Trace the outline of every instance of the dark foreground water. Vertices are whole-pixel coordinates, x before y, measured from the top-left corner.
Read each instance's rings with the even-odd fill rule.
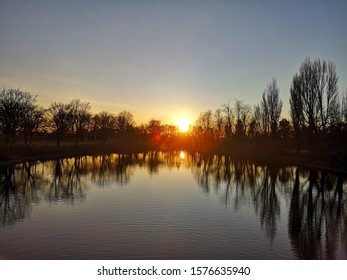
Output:
[[[106,156],[72,158],[45,162],[25,163],[0,169],[0,259],[181,259],[347,259],[347,229],[346,174],[325,172],[294,167],[259,166],[252,163],[234,160],[227,156],[215,156],[189,155],[182,152],[172,153],[153,152],[135,155],[122,155],[114,154]]]

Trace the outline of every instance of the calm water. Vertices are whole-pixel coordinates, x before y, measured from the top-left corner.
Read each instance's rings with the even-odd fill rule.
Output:
[[[236,161],[226,156],[207,157],[198,154],[153,152],[135,155],[122,155],[114,154],[106,156],[73,158],[45,162],[25,163],[0,169],[0,258],[9,259],[327,259],[347,259],[347,229],[346,174],[330,173],[293,167],[258,166],[252,163]]]

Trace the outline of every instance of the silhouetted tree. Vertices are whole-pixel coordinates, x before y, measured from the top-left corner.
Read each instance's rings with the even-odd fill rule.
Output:
[[[319,120],[318,124],[323,131],[325,131],[328,125],[333,125],[339,105],[338,98],[338,87],[337,83],[338,81],[338,77],[336,71],[336,65],[330,62],[320,61],[320,59],[316,59],[313,63],[313,66],[315,71],[315,75],[317,75],[317,84],[315,90],[317,91],[318,99],[318,112]]]
[[[236,116],[235,136],[239,137],[243,137],[246,136],[248,120],[249,120],[251,110],[250,106],[243,103],[243,101],[239,100],[235,100],[234,108],[235,118]]]
[[[224,119],[223,121],[222,110],[217,108],[213,116],[214,120],[215,132],[215,137],[218,139],[222,138],[224,136],[223,129]]]
[[[72,112],[73,122],[73,130],[75,134],[75,144],[78,145],[78,141],[80,136],[83,131],[87,130],[90,123],[91,118],[91,114],[90,111],[91,107],[89,103],[85,102],[82,102],[78,99],[76,99],[71,101]]]
[[[291,137],[292,131],[290,130],[292,130],[290,122],[286,119],[284,118],[279,122],[278,133],[279,137],[283,139],[289,139],[290,135]]]
[[[261,108],[263,118],[263,126],[265,134],[270,134],[275,136],[277,133],[278,123],[281,113],[283,103],[279,97],[279,89],[277,85],[277,80],[273,78],[272,82],[267,85],[267,87],[263,93],[262,97]]]
[[[23,122],[26,112],[32,110],[35,106],[36,101],[36,97],[31,94],[27,92],[22,91],[19,89],[5,89],[5,88],[0,91],[0,130],[4,133],[5,137],[5,143],[13,142],[15,138],[16,132],[20,127]]]
[[[253,111],[251,119],[249,126],[249,132],[248,134],[250,138],[253,138],[260,135],[261,133],[261,110],[259,105],[255,105],[253,109]]]
[[[230,101],[227,101],[227,103],[224,103],[222,106],[222,110],[224,114],[225,120],[225,131],[226,137],[231,137],[232,133],[233,124],[234,118]]]
[[[46,121],[45,115],[46,111],[44,108],[34,105],[32,106],[31,106],[25,110],[23,118],[21,122],[21,127],[24,132],[25,140],[25,144],[27,144],[27,140],[29,136],[29,143],[31,146],[32,142],[32,137],[34,133],[39,131],[39,129],[43,127],[45,125]]]
[[[93,118],[93,125],[95,130],[100,132],[104,143],[105,144],[107,140],[115,128],[115,119],[116,119],[114,115],[104,111],[103,112],[96,114]]]
[[[115,128],[117,133],[122,137],[123,137],[131,131],[133,130],[135,123],[133,116],[130,112],[126,111],[122,111],[124,112],[120,112],[115,118]]]
[[[201,112],[199,117],[196,121],[196,126],[198,129],[199,138],[200,137],[207,138],[211,138],[213,135],[213,114],[211,110],[209,110],[207,111],[202,113]]]
[[[60,146],[62,137],[63,137],[65,133],[72,129],[74,121],[73,107],[73,103],[69,103],[65,104],[61,102],[57,103],[58,102],[53,102],[50,106],[48,110],[49,118],[50,124],[51,122],[51,127],[56,134],[57,146]]]
[[[146,132],[151,135],[154,136],[160,135],[162,131],[161,120],[151,119],[146,126]]]
[[[299,151],[301,144],[301,131],[304,125],[303,105],[303,101],[301,97],[301,90],[300,79],[298,78],[293,78],[293,81],[290,90],[290,113],[293,125],[294,133],[296,138],[297,146],[297,151]]]
[[[326,62],[319,59],[312,61],[307,57],[306,60],[302,63],[298,73],[294,75],[291,87],[291,96],[290,100],[291,106],[291,114],[293,121],[295,130],[297,125],[301,121],[308,126],[309,138],[311,144],[314,137],[321,130],[325,130],[328,124],[332,124],[332,119],[338,105],[337,96],[338,92],[336,68],[334,64],[330,62]]]
[[[301,110],[302,118],[307,125],[308,123],[309,132],[311,136],[316,132],[317,128],[317,124],[318,116],[317,118],[318,97],[317,92],[314,91],[314,89],[317,84],[317,77],[314,77],[314,71],[313,66],[310,59],[308,57],[301,65],[299,72],[294,75],[292,83],[293,93],[295,93],[295,101],[302,106]]]

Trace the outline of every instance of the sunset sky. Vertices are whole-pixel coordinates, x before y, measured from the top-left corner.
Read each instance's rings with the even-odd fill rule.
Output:
[[[76,98],[90,102],[95,113],[104,110],[116,113],[125,110],[132,112],[137,123],[146,122],[151,118],[161,119],[166,124],[184,115],[192,119],[197,118],[200,112],[219,108],[226,100],[240,99],[251,105],[258,103],[264,89],[273,77],[277,78],[281,96],[284,102],[283,115],[288,115],[289,88],[293,74],[298,70],[302,61],[307,57],[324,59],[335,63],[339,77],[339,89],[342,93],[347,87],[347,1],[230,1],[187,1],[130,1],[56,1],[0,1],[0,88],[18,88],[38,95],[38,102],[47,108],[52,101],[66,101]]]

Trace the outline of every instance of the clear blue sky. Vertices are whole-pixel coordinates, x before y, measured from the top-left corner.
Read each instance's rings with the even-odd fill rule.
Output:
[[[281,96],[285,104],[283,115],[288,113],[289,90],[292,77],[306,57],[326,59],[336,64],[339,77],[339,88],[342,93],[347,87],[347,1],[220,1],[216,0],[206,1],[163,1],[108,1],[104,0],[92,1],[34,1],[0,0],[0,87],[17,88],[37,94],[39,103],[47,107],[53,101],[67,101],[75,97],[90,102],[94,112],[105,110],[115,113],[126,109],[134,114],[137,124],[154,117],[169,123],[182,114],[196,118],[200,112],[210,109],[215,110],[229,99],[238,98],[252,105],[258,103],[264,89],[273,77],[277,78]]]

